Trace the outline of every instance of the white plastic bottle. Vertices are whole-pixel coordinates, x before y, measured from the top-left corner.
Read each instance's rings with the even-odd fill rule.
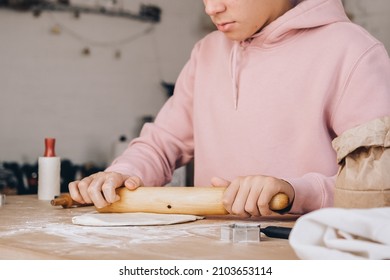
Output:
[[[55,153],[55,138],[45,138],[45,152],[43,157],[39,157],[38,162],[38,200],[52,200],[56,196],[60,195],[60,176],[61,162],[60,157],[57,157]]]

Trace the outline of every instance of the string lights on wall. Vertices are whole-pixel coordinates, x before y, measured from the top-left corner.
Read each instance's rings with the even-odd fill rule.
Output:
[[[92,52],[91,48],[94,47],[114,49],[113,54],[113,58],[120,59],[122,56],[121,47],[129,44],[153,32],[155,28],[155,24],[149,22],[143,29],[138,32],[134,34],[129,35],[120,39],[108,41],[100,41],[89,38],[74,29],[70,27],[59,19],[54,13],[49,12],[48,14],[51,21],[50,33],[54,35],[58,35],[65,34],[69,36],[83,45],[81,52],[82,56],[91,56]]]

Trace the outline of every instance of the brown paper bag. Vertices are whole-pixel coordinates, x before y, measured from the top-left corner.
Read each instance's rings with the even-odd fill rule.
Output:
[[[379,118],[346,131],[341,135],[333,140],[332,144],[337,153],[337,159],[340,166],[336,180],[334,203],[334,207],[353,208],[369,208],[390,206],[390,116]]]

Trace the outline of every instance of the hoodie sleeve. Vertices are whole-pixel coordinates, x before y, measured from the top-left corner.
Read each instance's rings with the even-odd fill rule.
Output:
[[[365,123],[371,120],[385,116],[390,116],[390,63],[388,55],[382,44],[378,43],[373,46],[360,56],[347,77],[344,88],[338,98],[336,98],[333,113],[331,117],[330,125],[336,136],[340,135],[345,131],[351,128]],[[336,176],[326,176],[322,174],[314,173],[309,173],[300,178],[293,178],[285,179],[294,187],[295,193],[295,199],[290,212],[299,214],[309,212],[321,208],[333,206],[333,199]]]
[[[173,96],[169,98],[160,111],[157,116],[154,123],[149,123],[145,124],[141,131],[140,136],[132,141],[122,155],[115,159],[111,165],[105,170],[140,177],[145,185],[154,186],[161,186],[171,181],[173,171],[177,168],[189,162],[193,156],[193,135],[192,112],[193,75],[195,65],[194,50],[191,58],[184,67],[179,76],[175,86],[175,90]]]
[[[346,82],[342,95],[338,100],[332,115],[331,124],[334,131],[337,136],[341,135],[346,130],[374,119],[377,118],[390,115],[390,61],[387,52],[382,44],[377,43],[366,51],[359,59],[354,66]]]
[[[295,198],[292,206],[289,212],[295,214],[302,214],[310,212],[321,208],[332,207],[334,199],[333,200],[335,182],[336,176],[329,177],[322,174],[316,173],[308,173],[300,178],[296,178],[284,179],[288,182],[293,186],[295,193]]]

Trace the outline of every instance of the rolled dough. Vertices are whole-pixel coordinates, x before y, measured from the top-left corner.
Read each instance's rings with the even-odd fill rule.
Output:
[[[192,215],[178,214],[165,214],[145,213],[141,212],[137,213],[104,213],[94,212],[78,216],[74,216],[72,219],[73,224],[88,226],[137,226],[160,225],[167,225],[188,222],[195,221],[199,219],[203,219],[204,217]]]

